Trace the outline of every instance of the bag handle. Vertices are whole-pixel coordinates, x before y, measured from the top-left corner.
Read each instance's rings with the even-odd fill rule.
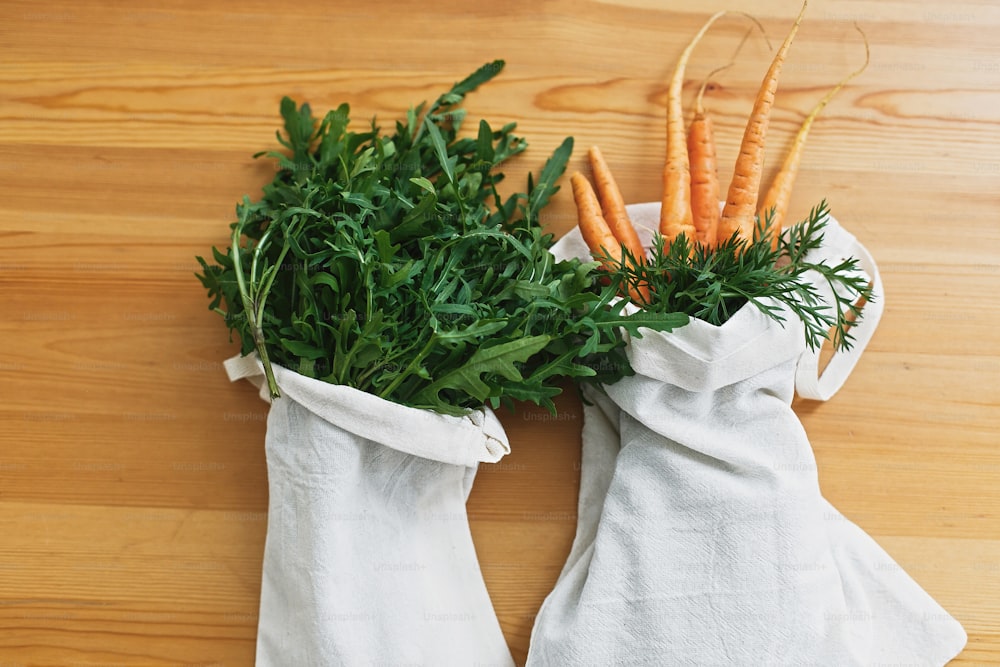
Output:
[[[800,357],[796,368],[795,387],[799,397],[823,401],[829,400],[844,384],[856,365],[877,327],[884,309],[884,290],[877,264],[867,249],[854,237],[838,225],[841,243],[834,243],[834,253],[824,252],[823,255],[840,254],[857,258],[860,267],[871,281],[873,298],[864,305],[862,318],[852,329],[854,341],[850,350],[836,350],[823,372],[819,373],[820,350],[807,349]]]

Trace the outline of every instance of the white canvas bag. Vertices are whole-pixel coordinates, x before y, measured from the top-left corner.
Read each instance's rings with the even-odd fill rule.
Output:
[[[840,514],[821,495],[812,448],[791,404],[794,393],[825,400],[835,393],[851,371],[879,319],[882,293],[876,265],[855,239],[831,219],[822,251],[830,259],[847,254],[861,258],[878,296],[855,331],[858,340],[850,354],[838,353],[820,378],[816,376],[818,354],[805,349],[802,325],[790,314],[784,328],[747,306],[720,328],[697,320],[672,333],[648,333],[627,343],[635,375],[607,387],[607,395],[585,407],[579,521],[576,540],[560,578],[540,610],[532,634],[528,665],[796,665],[943,664],[959,653],[966,641],[965,631],[864,532]],[[632,219],[648,239],[658,217],[657,205],[630,207]],[[576,233],[557,243],[557,256],[588,256]]]
[[[283,396],[270,403],[266,432],[269,502],[257,645],[257,666],[273,666],[473,665],[513,666],[513,662],[482,579],[468,525],[465,505],[479,462],[495,462],[510,451],[506,435],[494,413],[486,408],[458,418],[406,407],[348,387],[332,385],[275,366],[275,377]],[[258,359],[250,355],[225,362],[231,380],[247,378],[261,389],[261,397],[270,400]]]

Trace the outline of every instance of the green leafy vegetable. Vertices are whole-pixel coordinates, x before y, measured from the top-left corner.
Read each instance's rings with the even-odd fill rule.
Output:
[[[824,202],[811,210],[806,220],[788,228],[775,249],[771,244],[767,220],[758,225],[756,240],[750,242],[736,234],[714,248],[691,242],[682,233],[668,246],[658,233],[654,238],[651,260],[635,263],[623,247],[624,256],[606,257],[613,263],[612,282],[624,293],[623,285],[649,284],[652,304],[641,304],[647,313],[680,312],[716,325],[722,324],[748,302],[774,321],[783,322],[788,311],[803,321],[807,345],[815,350],[829,337],[837,349],[849,349],[853,340],[850,327],[863,316],[860,302],[873,300],[872,289],[853,257],[835,265],[809,260],[810,253],[820,247],[829,217],[828,205]],[[809,275],[811,271],[820,276],[832,290],[835,303],[830,305],[823,300]]]
[[[512,122],[496,130],[482,119],[473,138],[461,135],[463,97],[502,71],[502,60],[483,66],[427,107],[420,103],[386,135],[373,123],[363,133],[349,130],[349,107],[344,103],[317,122],[308,105],[282,99],[285,133],[277,138],[286,150],[260,153],[276,161],[277,173],[258,202],[245,197],[238,207],[229,248],[213,250],[214,264],[199,257],[203,272],[198,276],[211,298],[211,306],[240,338],[243,355],[256,351],[264,365],[272,396],[280,395],[271,367],[272,362],[323,381],[351,386],[406,405],[454,414],[485,405],[527,399],[551,409],[562,377],[608,383],[632,372],[623,351],[621,327],[638,335],[640,327],[665,330],[687,323],[685,314],[623,316],[621,303],[611,304],[613,291],[598,285],[597,264],[555,260],[549,250],[554,239],[542,231],[538,215],[552,197],[572,151],[572,138],[566,138],[544,165],[537,180],[529,176],[526,190],[503,197],[497,188],[504,176],[497,167],[527,148]]]

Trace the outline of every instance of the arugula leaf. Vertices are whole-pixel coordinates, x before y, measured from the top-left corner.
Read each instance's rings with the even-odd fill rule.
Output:
[[[473,91],[499,74],[505,65],[505,61],[498,59],[482,66],[459,83],[455,84],[446,96],[449,99],[454,99],[453,104],[458,104],[466,94]]]
[[[556,150],[540,172],[538,183],[529,185],[526,219],[531,220],[548,204],[550,199],[559,189],[555,184],[565,171],[565,167],[572,152],[573,142],[568,137]]]
[[[433,124],[426,125],[436,157],[449,184],[454,183],[455,179],[454,170],[454,164],[457,160],[448,157],[447,150],[441,132],[437,126]]]
[[[685,313],[673,311],[673,312],[640,311],[629,315],[610,316],[604,319],[602,324],[617,326],[627,331],[634,337],[641,338],[643,328],[658,331],[669,331],[686,325],[689,321],[689,316]]]
[[[510,341],[493,347],[478,349],[467,362],[436,380],[414,397],[415,405],[425,404],[431,406],[439,402],[439,392],[444,389],[453,389],[467,393],[480,401],[485,401],[492,393],[491,387],[481,379],[484,374],[496,374],[515,382],[523,381],[523,377],[514,364],[516,362],[524,362],[547,346],[551,339],[547,336],[535,336]]]

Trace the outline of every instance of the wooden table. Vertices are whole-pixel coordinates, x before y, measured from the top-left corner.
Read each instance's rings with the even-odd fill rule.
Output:
[[[470,3],[358,3],[162,2],[152,7],[88,0],[6,3],[0,6],[0,596],[0,665],[247,665],[253,661],[267,497],[263,442],[266,408],[249,386],[229,384],[220,362],[236,351],[195,278],[195,256],[225,242],[237,199],[258,194],[272,167],[250,154],[275,147],[279,98],[287,93],[323,111],[347,100],[358,122],[375,115],[386,124],[494,57],[506,58],[507,70],[467,102],[472,116],[518,123],[533,148],[506,171],[518,183],[568,134],[578,141],[571,168],[583,168],[584,148],[599,143],[631,202],[658,198],[666,79],[682,46],[712,10],[741,6],[720,0]],[[810,137],[793,205],[798,216],[823,197],[880,262],[887,294],[884,319],[861,363],[840,394],[828,403],[795,403],[816,451],[823,490],[832,502],[876,538],[970,633],[958,664],[1000,663],[1000,146],[1000,7],[990,2],[814,0],[787,62],[772,123],[772,157],[783,153],[803,115],[825,91],[864,59],[856,20],[870,39],[872,65],[825,110]],[[503,462],[482,468],[469,504],[474,537],[495,606],[515,657],[523,663],[533,616],[555,579],[573,537],[579,469],[580,403],[566,393],[558,420],[530,407],[502,415],[514,450]],[[724,179],[770,52],[753,36],[705,100],[715,118]],[[748,23],[733,17],[709,34],[688,69],[687,101],[708,71],[729,60]],[[798,9],[795,1],[761,0],[753,8],[777,45]],[[565,190],[546,213],[545,222],[558,234],[572,226],[575,212]]]

